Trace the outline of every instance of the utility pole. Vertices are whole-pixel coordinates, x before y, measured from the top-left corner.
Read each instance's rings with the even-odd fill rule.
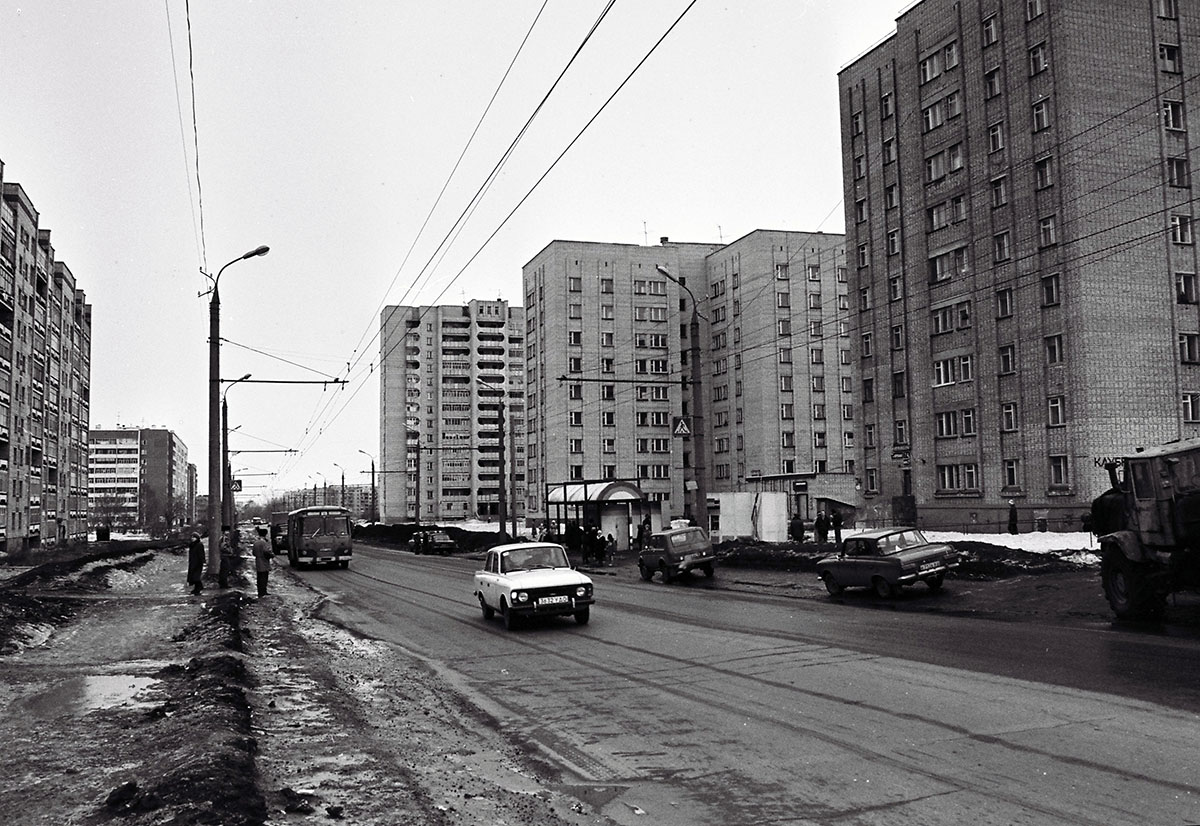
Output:
[[[499,523],[502,532],[507,521],[507,503],[505,479],[505,401],[503,396],[499,399],[498,406],[499,417],[497,426],[499,467],[498,479],[499,483],[498,508]]]
[[[363,450],[359,449],[358,452],[368,456],[371,460],[371,512],[369,515],[372,523],[378,522],[378,516],[375,469],[375,458],[370,454]]]
[[[516,454],[515,447],[515,430],[511,408],[508,415],[509,430],[509,442],[511,455],[509,465],[509,479],[511,526],[510,536],[515,539],[517,535],[516,478],[515,463]]]

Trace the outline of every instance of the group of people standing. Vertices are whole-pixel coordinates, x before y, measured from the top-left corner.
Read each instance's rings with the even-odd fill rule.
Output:
[[[813,523],[814,541],[820,544],[828,543],[831,530],[833,533],[835,543],[840,545],[842,537],[842,530],[844,523],[844,518],[841,512],[835,509],[830,513],[819,511]],[[789,524],[789,538],[794,542],[801,543],[805,541],[806,535],[805,521],[801,515],[797,513],[792,518]]]
[[[267,595],[269,575],[273,562],[273,551],[267,536],[267,527],[258,527],[251,548],[255,562],[257,593],[261,597]],[[199,532],[193,532],[188,548],[187,584],[192,586],[191,594],[199,595],[203,588],[203,572],[206,562],[207,553]],[[225,524],[220,540],[220,562],[218,574],[218,584],[221,589],[228,588],[237,557],[237,539],[230,527]]]

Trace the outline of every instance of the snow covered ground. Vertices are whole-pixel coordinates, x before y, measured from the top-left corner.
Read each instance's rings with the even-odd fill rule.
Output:
[[[1085,565],[1099,565],[1100,559],[1097,553],[1100,545],[1093,534],[1081,532],[1043,532],[1023,533],[1014,535],[1005,533],[967,533],[924,530],[924,534],[928,540],[953,543],[957,541],[972,541],[1030,552],[1052,554]]]

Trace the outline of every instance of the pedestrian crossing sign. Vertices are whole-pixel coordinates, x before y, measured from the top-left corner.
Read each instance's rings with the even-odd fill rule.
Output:
[[[692,431],[689,417],[676,417],[673,426],[673,436],[692,436]]]

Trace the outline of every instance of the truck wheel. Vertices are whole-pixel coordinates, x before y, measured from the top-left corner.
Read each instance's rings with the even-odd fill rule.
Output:
[[[639,561],[639,572],[642,579],[649,582],[653,576],[653,570],[645,565],[644,562]]]
[[[484,620],[491,620],[494,616],[494,609],[486,603],[486,602],[481,594],[478,598],[482,614]]]
[[[875,594],[881,598],[888,599],[893,598],[896,594],[896,588],[888,582],[885,578],[876,576],[872,581],[872,584]]]
[[[1147,565],[1130,561],[1116,545],[1109,545],[1105,550],[1102,558],[1101,571],[1102,584],[1107,599],[1115,615],[1122,620],[1152,620],[1160,617],[1165,607],[1165,597],[1156,592],[1148,577]]]

